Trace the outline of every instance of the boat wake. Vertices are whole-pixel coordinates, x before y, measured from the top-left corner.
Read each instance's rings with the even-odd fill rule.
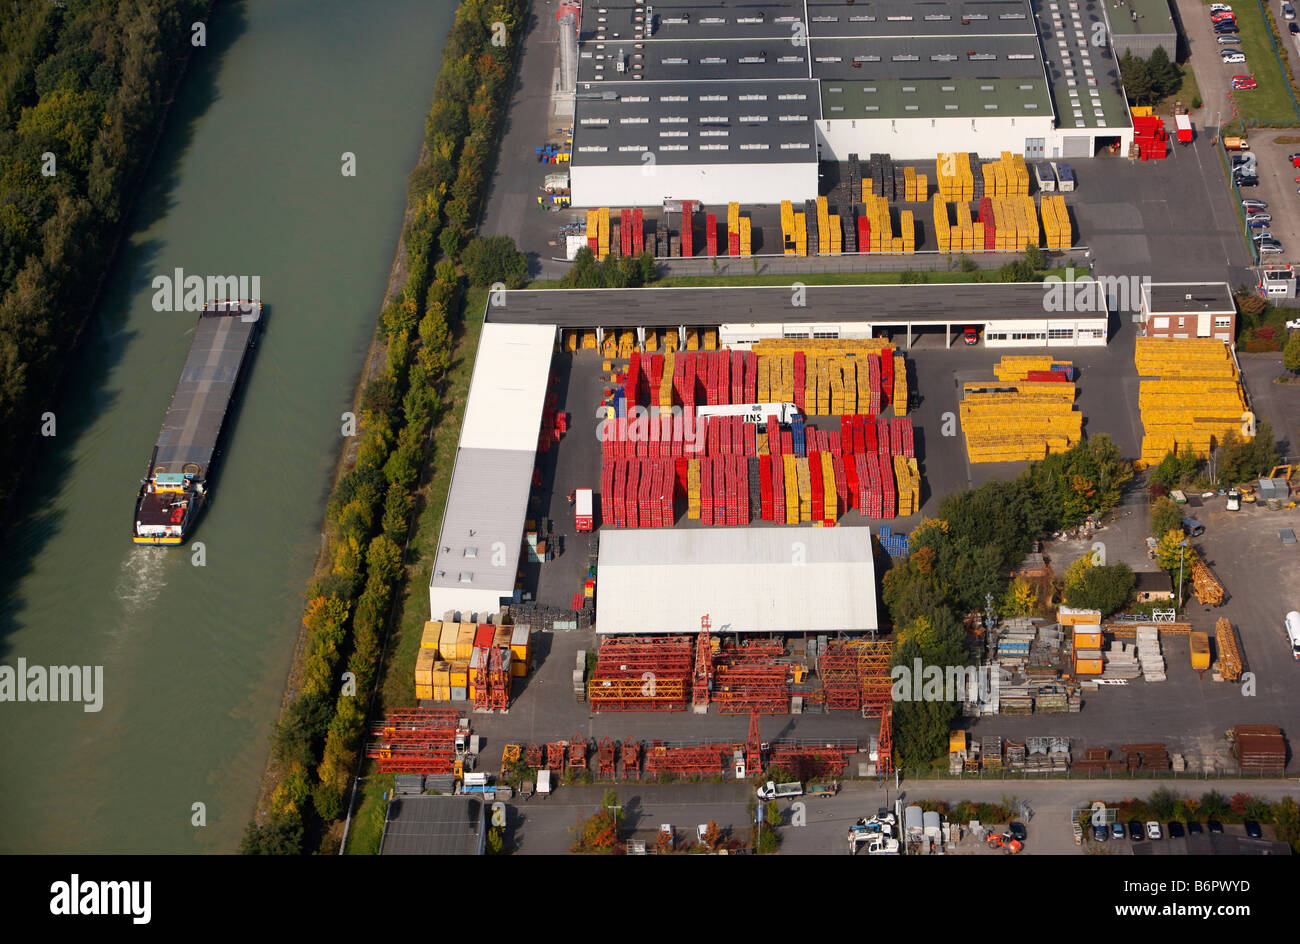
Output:
[[[160,548],[137,547],[123,559],[114,595],[123,602],[125,609],[129,612],[144,610],[152,607],[166,586],[164,578],[168,551]]]

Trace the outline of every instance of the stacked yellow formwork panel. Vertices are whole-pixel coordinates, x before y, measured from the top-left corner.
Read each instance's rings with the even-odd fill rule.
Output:
[[[940,194],[936,192],[932,204],[932,213],[938,251],[945,253],[951,251],[951,225],[948,212],[947,203]]]
[[[1064,451],[1080,441],[1082,433],[1082,414],[1074,409],[1075,387],[1073,383],[1026,382],[1007,385],[999,380],[997,389],[988,383],[977,382],[964,384],[964,400],[959,404],[961,425],[966,441],[968,458],[971,463],[1035,460],[1044,458],[1048,453]]]
[[[913,210],[903,210],[900,214],[901,249],[904,254],[913,254],[915,250],[915,228]]]
[[[892,224],[888,202],[884,197],[872,197],[864,201],[864,214],[868,220],[870,228],[870,247],[858,246],[860,252],[892,252],[894,245],[894,238],[892,232]]]
[[[1040,209],[1044,234],[1046,238],[1047,249],[1070,249],[1073,239],[1072,227],[1063,195],[1055,194],[1043,194],[1040,200]]]
[[[1139,403],[1144,431],[1140,462],[1150,465],[1159,463],[1167,453],[1191,449],[1202,458],[1231,431],[1248,439],[1247,434],[1253,427],[1252,416],[1248,412],[1236,365],[1226,342],[1211,338],[1184,339],[1145,337],[1136,340],[1135,361],[1138,373],[1142,378],[1139,388]]]
[[[906,365],[903,355],[896,353],[893,358],[893,377],[892,404],[896,416],[903,416],[907,414],[908,393]]]
[[[828,219],[829,253],[832,255],[839,255],[842,251],[842,234],[841,219],[838,214],[829,214]]]
[[[689,519],[699,520],[701,516],[701,470],[700,459],[689,459],[687,467],[687,479],[688,505],[687,514]]]
[[[831,452],[821,452],[821,468],[814,472],[822,475],[823,517],[817,524],[825,526],[833,526],[838,519],[839,513],[837,492]]]
[[[805,457],[796,457],[794,463],[798,494],[798,521],[806,523],[811,521],[811,481],[809,459]]]
[[[916,460],[895,454],[892,460],[897,493],[897,517],[904,517],[914,514],[919,507],[920,479],[919,470]]]
[[[780,215],[783,240],[783,253],[789,257],[796,254],[796,240],[793,205],[790,200],[782,200],[780,206]]]
[[[610,252],[610,212],[608,207],[599,207],[598,212],[598,247],[596,258],[602,261]]]
[[[936,160],[936,181],[939,192],[945,201],[952,202],[969,201],[974,198],[974,179],[969,154],[965,152],[938,154]]]
[[[1024,381],[1029,371],[1045,371],[1052,370],[1054,366],[1070,366],[1072,362],[1059,360],[1050,355],[1004,355],[994,367],[994,373],[998,380],[1004,382],[1013,382]]]
[[[740,254],[741,258],[749,258],[752,254],[751,240],[752,234],[752,225],[750,217],[739,217],[739,232]]]
[[[664,364],[660,387],[658,393],[658,405],[662,408],[671,408],[673,404],[673,380],[675,368],[675,354],[669,353],[664,356]]]

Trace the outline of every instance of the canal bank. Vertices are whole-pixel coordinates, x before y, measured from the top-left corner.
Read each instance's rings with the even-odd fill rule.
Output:
[[[341,414],[350,407],[360,361],[373,338],[374,300],[381,295],[439,55],[453,13],[451,6],[400,0],[365,5],[296,2],[218,6],[176,102],[97,312],[70,364],[68,390],[56,406],[58,433],[34,468],[3,563],[0,661],[104,666],[104,708],[93,714],[71,705],[4,705],[0,749],[9,761],[0,783],[0,851],[181,852],[234,850],[254,803],[267,754],[266,732],[280,700],[301,613],[301,589],[318,552],[321,508],[339,451]],[[150,280],[179,266],[194,273],[259,275],[270,313],[246,389],[236,409],[211,504],[193,539],[204,544],[205,566],[196,567],[192,551],[135,550],[127,538],[133,496],[194,327],[192,315],[153,312]],[[344,151],[356,154],[357,176],[340,173]]]

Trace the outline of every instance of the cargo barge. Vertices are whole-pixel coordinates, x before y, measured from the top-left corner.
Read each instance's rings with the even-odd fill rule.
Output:
[[[172,546],[182,544],[193,528],[210,491],[210,475],[228,409],[240,381],[261,320],[262,304],[256,300],[209,302],[199,316],[194,339],[138,492],[132,536],[134,544]]]

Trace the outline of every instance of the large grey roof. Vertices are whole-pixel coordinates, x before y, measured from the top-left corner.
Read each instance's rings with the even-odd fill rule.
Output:
[[[484,801],[478,797],[462,795],[399,796],[389,801],[388,814],[380,851],[380,855],[483,855],[485,850]]]
[[[713,161],[724,155],[727,163],[784,163],[816,159],[814,120],[821,116],[817,82],[809,80],[792,81],[724,82],[704,84],[659,82],[603,84],[601,91],[617,93],[618,99],[579,100],[573,162],[605,165],[642,164],[644,152],[653,152],[657,164],[689,164]]]
[[[1164,314],[1201,313],[1235,314],[1236,308],[1230,286],[1225,282],[1206,283],[1147,283],[1142,286],[1143,306],[1148,313]]]
[[[584,44],[580,47],[577,80],[581,91],[585,84],[626,80],[643,81],[718,82],[730,80],[793,79],[810,78],[809,51],[808,46],[796,47],[780,39],[647,42],[638,50],[636,42],[621,40],[609,40]],[[620,53],[624,60],[627,71],[619,73],[618,66]]]
[[[457,453],[430,586],[451,589],[498,591],[507,597],[513,592],[520,553],[535,453],[521,450],[460,448]]]
[[[979,36],[970,38],[928,37],[817,40],[813,45],[813,73],[823,81],[840,80],[950,79],[961,80],[1008,78],[1044,79],[1044,69],[1037,40],[1034,36],[1000,37]]]
[[[575,290],[525,290],[508,292],[505,305],[488,309],[488,323],[547,323],[567,327],[613,327],[659,325],[716,325],[720,323],[841,323],[868,322],[874,324],[931,323],[978,324],[989,320],[1044,319],[1044,285],[1040,283],[962,283],[923,285],[806,286],[806,305],[792,308],[789,286],[705,288],[658,288]]]
[[[847,5],[841,0],[808,0],[809,33],[814,37],[833,36],[857,36],[948,35],[964,37],[994,34],[1034,34],[1034,24],[1026,0],[921,0],[914,2],[905,0],[868,0]]]

